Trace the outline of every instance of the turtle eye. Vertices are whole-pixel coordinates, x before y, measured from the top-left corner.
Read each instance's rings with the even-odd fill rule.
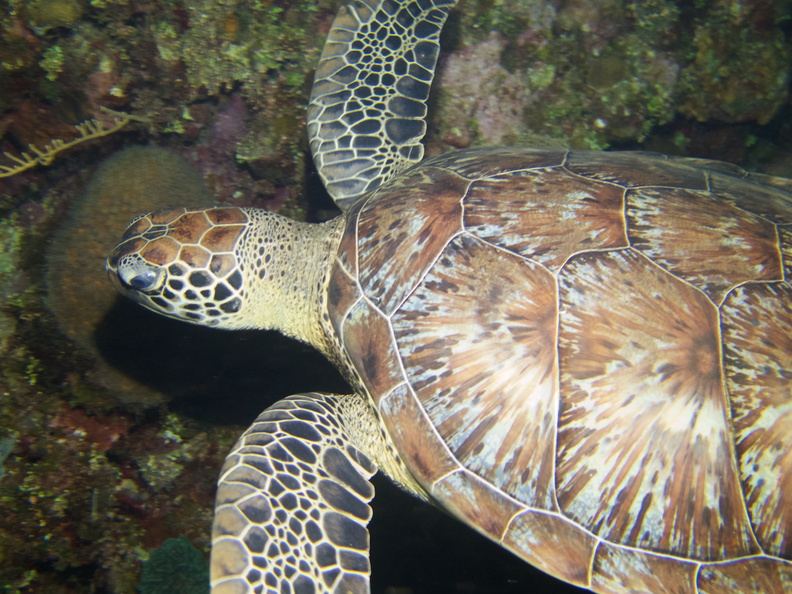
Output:
[[[134,257],[124,258],[119,262],[116,274],[122,285],[130,289],[141,292],[149,293],[158,289],[162,283],[163,271],[159,268]]]
[[[152,270],[148,270],[128,280],[128,284],[134,288],[141,291],[145,291],[153,287],[157,280],[158,275]]]

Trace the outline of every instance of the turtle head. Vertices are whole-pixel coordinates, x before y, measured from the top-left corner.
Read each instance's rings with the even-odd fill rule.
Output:
[[[119,243],[107,258],[106,267],[113,282],[122,293],[155,312],[174,318],[212,327],[238,328],[247,326],[241,320],[245,291],[243,284],[243,273],[237,249],[250,223],[250,217],[244,208],[182,209],[155,211],[138,217],[132,221]]]

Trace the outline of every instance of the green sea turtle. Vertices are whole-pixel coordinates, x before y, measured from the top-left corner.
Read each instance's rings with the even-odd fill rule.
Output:
[[[453,0],[355,0],[339,11],[316,73],[309,110],[309,135],[316,166],[343,215],[323,224],[298,223],[261,210],[238,208],[180,209],[146,214],[133,221],[106,264],[120,291],[160,314],[218,328],[272,328],[313,345],[336,363],[353,387],[354,394],[299,393],[264,411],[230,452],[218,483],[211,566],[213,593],[272,592],[366,592],[369,588],[370,478],[379,468],[408,492],[433,503],[528,562],[561,579],[600,592],[792,592],[792,181],[748,174],[727,164],[640,154],[506,148],[458,151],[422,161],[426,103],[439,49],[437,39]]]

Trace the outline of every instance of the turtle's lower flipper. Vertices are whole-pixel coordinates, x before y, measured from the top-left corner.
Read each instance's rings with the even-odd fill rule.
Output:
[[[349,414],[360,414],[361,396],[308,393],[288,397],[263,412],[237,443],[227,458],[219,482],[212,538],[211,581],[213,594],[238,594],[257,591],[307,593],[336,592],[364,593],[369,591],[369,535],[366,527],[371,517],[370,503],[375,492],[369,480],[378,467],[356,447],[346,427]]]

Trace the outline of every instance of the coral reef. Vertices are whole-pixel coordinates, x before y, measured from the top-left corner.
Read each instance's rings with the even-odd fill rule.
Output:
[[[212,430],[209,435],[199,431],[198,424],[153,416],[135,422],[117,411],[106,415],[89,415],[60,401],[52,390],[26,391],[17,386],[0,404],[0,420],[3,426],[13,425],[20,431],[13,452],[5,461],[6,471],[0,482],[0,499],[4,512],[0,519],[0,581],[9,592],[35,592],[80,593],[92,591],[134,593],[146,552],[168,539],[184,534],[207,551],[216,466],[220,464],[236,430]],[[166,488],[149,484],[143,476],[148,455],[165,451],[183,462],[177,478]],[[194,452],[187,457],[179,456],[179,450],[191,441]]]
[[[568,147],[599,148],[646,141],[655,130],[684,116],[703,121],[768,123],[789,97],[790,45],[784,36],[783,25],[790,9],[783,4],[725,2],[702,7],[681,6],[665,0],[627,2],[578,0],[560,5],[529,0],[510,2],[495,0],[482,16],[473,9],[456,15],[457,49],[441,61],[441,84],[438,92],[436,125],[439,142],[434,153],[453,147],[505,142],[509,144],[546,143],[548,137],[562,140]],[[675,152],[683,153],[685,146],[679,139]]]
[[[715,119],[725,122],[737,122],[752,120],[764,125],[774,116],[788,97],[789,69],[792,52],[779,25],[783,18],[789,18],[787,5],[785,16],[780,5],[732,1],[712,3],[695,22],[691,43],[692,61],[683,67],[680,79],[681,102],[678,108],[681,114],[703,121]]]
[[[152,208],[170,191],[174,202],[187,202],[190,194],[239,205],[253,204],[316,220],[334,214],[306,158],[305,111],[312,73],[332,18],[344,0],[203,0],[191,3],[114,0],[0,0],[0,151],[18,155],[28,147],[79,139],[75,124],[94,119],[112,127],[106,108],[135,117],[123,129],[59,153],[49,167],[33,167],[0,179],[0,452],[4,472],[0,478],[0,582],[9,592],[136,592],[147,553],[178,535],[187,537],[202,555],[207,551],[215,479],[225,454],[242,429],[264,407],[286,394],[319,388],[347,389],[320,358],[301,346],[263,334],[202,332],[118,302],[102,271],[103,254],[135,213]],[[440,75],[431,96],[428,153],[490,143],[638,148],[728,160],[781,175],[792,176],[792,104],[789,93],[789,2],[756,0],[680,3],[669,0],[461,0],[444,33]],[[374,542],[388,542],[397,529],[411,545],[374,550],[375,591],[430,583],[437,592],[452,582],[457,591],[525,592],[541,579],[487,544],[381,482],[376,490],[393,500],[377,507]],[[86,190],[98,162],[126,145],[157,144],[184,157],[204,180],[168,152],[118,175],[102,167]],[[172,188],[151,193],[158,170]],[[399,563],[433,572],[436,583],[419,571],[404,571]],[[0,171],[15,164],[0,155]],[[455,548],[445,561],[435,552]]]

